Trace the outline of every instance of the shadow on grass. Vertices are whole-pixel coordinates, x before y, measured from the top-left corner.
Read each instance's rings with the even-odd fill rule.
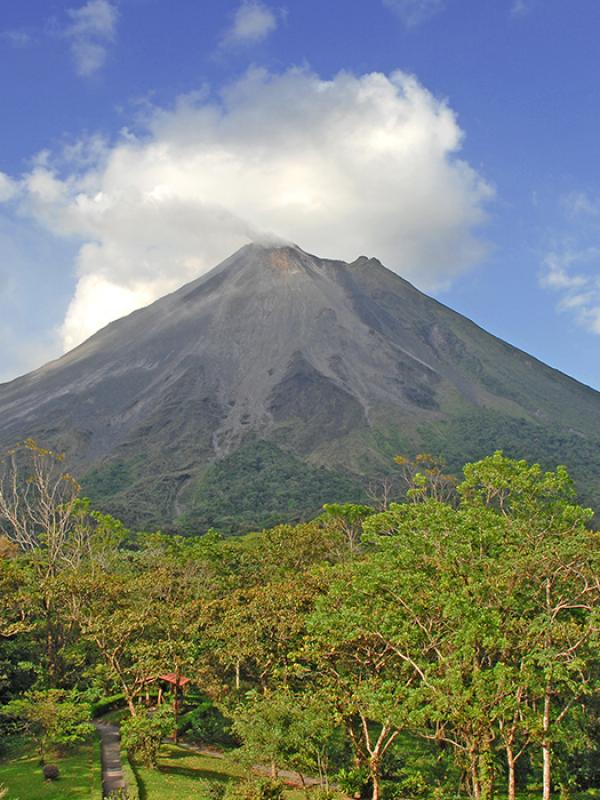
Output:
[[[181,748],[169,747],[169,750],[164,749],[161,753],[161,758],[167,758],[170,762],[171,760],[186,759],[191,759],[195,757],[205,758],[205,755],[197,755],[193,751]]]
[[[138,794],[139,800],[148,800],[148,796],[146,787],[137,767],[131,760],[130,765],[136,781],[138,789]]]
[[[228,776],[221,773],[209,770],[189,767],[165,765],[158,766],[158,771],[163,774],[177,775],[189,778],[193,778],[198,780],[217,781],[225,784],[236,779],[232,776]]]

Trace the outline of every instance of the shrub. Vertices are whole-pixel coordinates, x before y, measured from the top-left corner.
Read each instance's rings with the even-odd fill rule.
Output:
[[[365,768],[354,768],[352,769],[341,769],[336,776],[336,781],[344,793],[352,797],[358,796],[362,796],[369,779],[368,773]]]
[[[312,790],[310,794],[311,800],[334,800],[338,796],[335,791],[321,787],[316,789]]]
[[[156,768],[162,739],[172,733],[174,726],[174,718],[172,712],[169,708],[163,707],[154,712],[150,715],[146,710],[140,711],[137,715],[126,720],[121,725],[121,739],[124,747],[132,756],[135,760],[148,767]]]
[[[204,783],[204,793],[208,800],[223,800],[227,792],[228,784],[226,781],[218,780],[206,780]]]
[[[52,764],[46,764],[43,768],[43,776],[46,781],[56,781],[59,777],[59,769],[56,765]]]
[[[238,784],[229,784],[226,790],[225,797],[229,800],[282,800],[284,793],[284,786],[282,782],[278,780],[270,778],[250,778]]]
[[[125,698],[123,693],[121,693],[103,698],[91,704],[91,715],[94,719],[117,708],[119,708],[125,704]]]
[[[140,800],[140,795],[138,782],[136,774],[132,766],[129,754],[123,745],[121,740],[121,750],[120,752],[123,775],[127,788],[127,793],[126,800]]]
[[[217,708],[209,701],[201,701],[195,708],[180,717],[178,728],[178,732],[185,735],[194,741],[225,745],[236,744],[236,739],[231,735],[229,723]]]
[[[278,780],[265,778],[256,781],[256,788],[257,792],[256,796],[256,800],[280,800],[283,798],[284,786],[282,782]]]
[[[422,773],[418,771],[410,771],[404,770],[402,774],[400,783],[402,796],[405,798],[419,798],[425,796],[429,791],[428,782]]]

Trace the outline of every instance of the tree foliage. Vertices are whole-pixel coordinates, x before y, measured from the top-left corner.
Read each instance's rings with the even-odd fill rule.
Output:
[[[120,696],[130,712],[122,729],[125,744],[140,762],[156,765],[161,739],[178,728],[190,731],[195,714],[227,721],[246,761],[317,777],[324,791],[335,782],[378,798],[447,795],[449,788],[475,800],[490,800],[500,785],[511,800],[527,782],[540,784],[546,800],[557,786],[588,788],[597,784],[600,599],[600,535],[592,527],[592,512],[578,505],[571,479],[563,467],[550,471],[497,453],[465,467],[461,483],[450,479],[442,461],[427,455],[396,459],[396,469],[407,490],[395,503],[389,491],[377,507],[347,503],[329,504],[313,521],[283,525],[242,537],[225,539],[213,530],[201,538],[130,532],[80,498],[59,457],[28,442],[5,460],[1,511],[4,536],[0,541],[0,696],[3,732],[26,731],[44,751],[69,744],[85,734],[90,702],[100,709],[103,698]],[[159,679],[166,674],[187,677],[192,691],[174,696]],[[159,692],[167,702],[155,709]]]

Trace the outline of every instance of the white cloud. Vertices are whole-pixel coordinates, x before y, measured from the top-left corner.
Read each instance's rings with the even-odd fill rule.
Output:
[[[77,72],[80,76],[87,77],[98,71],[106,61],[108,45],[114,41],[118,16],[118,11],[116,5],[108,0],[89,0],[84,5],[67,11],[70,21],[64,32],[70,42],[71,50]]]
[[[582,217],[596,217],[600,215],[600,201],[589,196],[589,194],[583,191],[576,191],[568,194],[563,197],[563,205],[569,216],[573,218]]]
[[[64,347],[72,347],[99,327],[199,275],[245,243],[272,233],[320,255],[352,260],[362,254],[372,255],[425,289],[443,285],[481,258],[486,249],[475,233],[485,217],[483,207],[492,194],[489,185],[459,156],[463,135],[452,110],[406,73],[354,75],[343,72],[327,82],[308,70],[293,69],[277,76],[255,68],[212,100],[205,93],[181,98],[172,109],[154,109],[140,135],[127,132],[111,146],[96,139],[62,154],[60,166],[46,156],[23,178],[21,214],[26,212],[60,236],[73,237],[81,242],[77,266],[79,282],[62,327]]]
[[[510,16],[516,19],[525,17],[534,11],[538,4],[538,0],[513,0],[510,10]]]
[[[265,40],[278,27],[278,15],[260,0],[244,0],[234,13],[230,27],[226,31],[221,41],[222,46],[226,47],[243,44],[255,44]]]
[[[521,17],[527,15],[531,9],[530,4],[527,0],[514,0],[510,12],[511,16],[516,17]]]
[[[0,172],[0,203],[7,202],[17,195],[18,191],[18,183],[10,178],[9,176],[4,173]]]
[[[592,333],[600,334],[600,247],[575,248],[567,246],[561,249],[550,252],[544,260],[540,282],[542,286],[558,293],[559,299],[557,307],[559,311],[573,314],[577,322]]]
[[[571,314],[577,323],[592,333],[600,334],[600,245],[598,245],[598,220],[600,216],[600,199],[591,195],[583,190],[569,192],[560,198],[561,209],[565,218],[563,222],[564,231],[558,246],[549,251],[544,260],[540,281],[542,286],[554,291],[558,297],[557,307],[558,311]]]
[[[397,15],[407,27],[411,28],[419,25],[425,22],[443,10],[445,6],[445,0],[383,0],[383,4]]]

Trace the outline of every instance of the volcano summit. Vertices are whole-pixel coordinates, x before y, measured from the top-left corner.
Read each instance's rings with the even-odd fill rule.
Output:
[[[112,323],[57,361],[0,387],[0,444],[8,446],[26,437],[67,452],[70,464],[91,498],[132,525],[201,532],[212,525],[225,531],[244,530],[317,512],[324,501],[359,499],[366,479],[392,470],[392,455],[427,450],[444,455],[452,469],[501,447],[510,455],[570,466],[586,501],[600,496],[600,394],[489,334],[475,324],[422,293],[374,259],[362,257],[351,263],[318,258],[294,246],[269,247],[253,244],[244,247],[204,276],[149,306]]]

